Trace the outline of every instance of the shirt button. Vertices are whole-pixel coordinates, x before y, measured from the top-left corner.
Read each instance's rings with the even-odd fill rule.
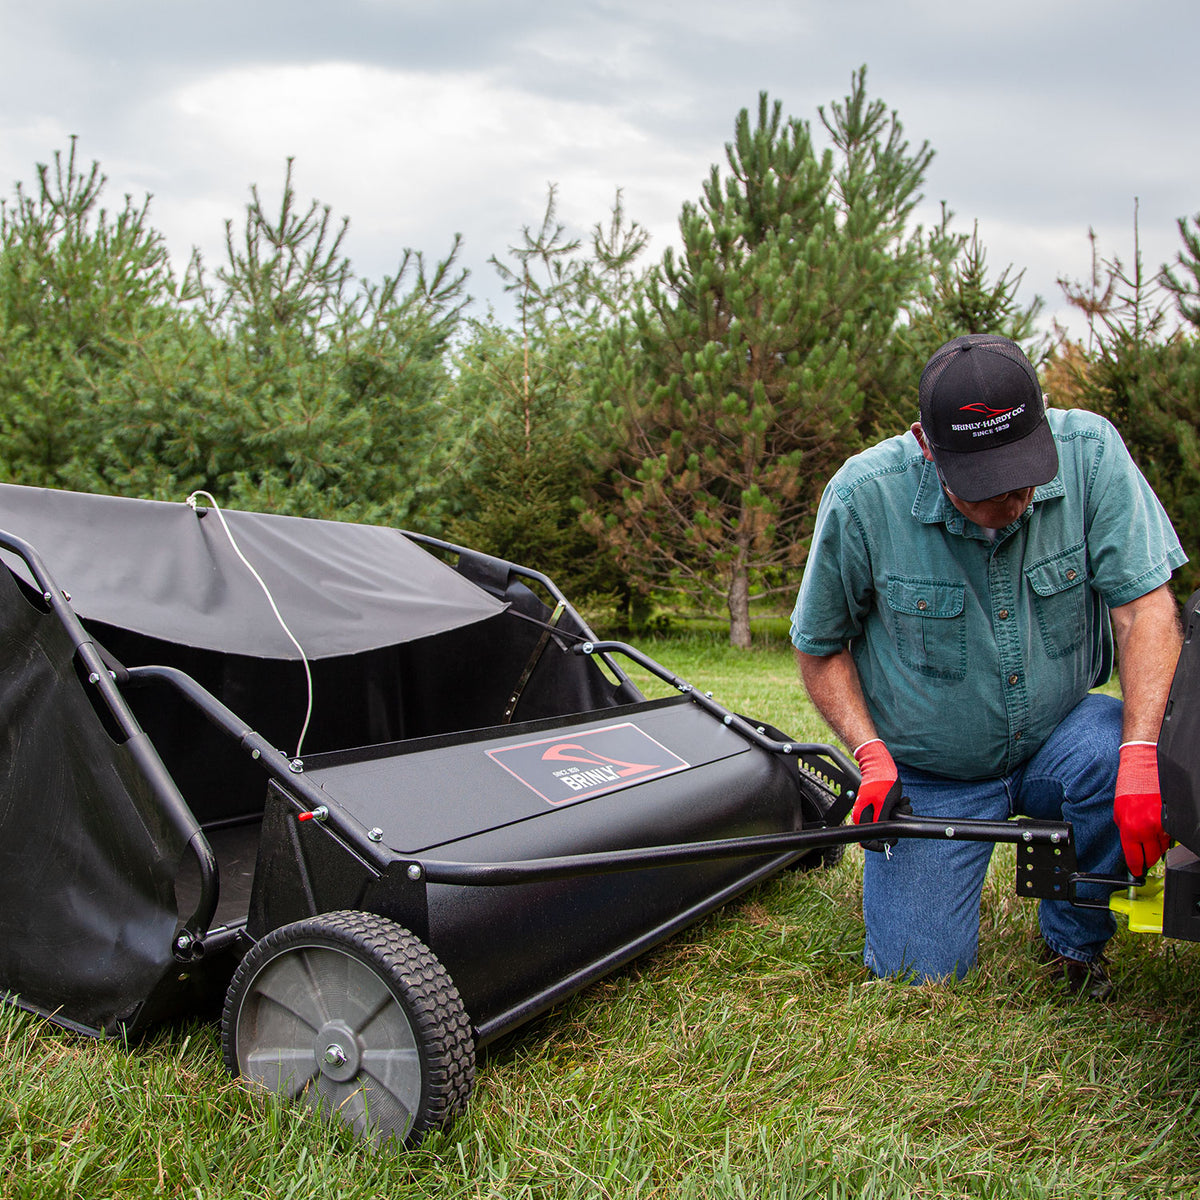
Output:
[[[1005,609],[1000,609],[998,615],[1000,620],[1007,620],[1009,617],[1009,610]]]
[[[1015,686],[1019,681],[1019,676],[1017,673],[1009,674],[1007,682],[1012,686]]]
[[[916,608],[917,606],[918,611],[923,611],[927,610],[928,606],[927,602],[923,598],[917,602]]]
[[[1066,573],[1066,577],[1068,581],[1072,581],[1076,578],[1077,574],[1076,569],[1069,569]]]
[[[1016,731],[1014,735],[1014,740],[1019,741],[1023,735],[1023,731]]]

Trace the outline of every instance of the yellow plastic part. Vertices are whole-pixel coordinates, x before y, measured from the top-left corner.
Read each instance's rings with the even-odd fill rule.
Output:
[[[1164,880],[1162,875],[1149,877],[1143,886],[1115,892],[1110,896],[1109,905],[1111,911],[1125,915],[1128,919],[1128,926],[1132,932],[1161,934],[1163,926]]]

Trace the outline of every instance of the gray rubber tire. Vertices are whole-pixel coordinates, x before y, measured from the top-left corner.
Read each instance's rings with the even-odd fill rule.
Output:
[[[346,1122],[362,1137],[381,1143],[391,1138],[408,1147],[416,1144],[426,1132],[448,1126],[465,1107],[474,1078],[475,1052],[470,1024],[459,994],[448,974],[425,944],[393,921],[365,912],[350,910],[323,914],[278,928],[257,942],[242,960],[228,989],[222,1019],[222,1046],[226,1067],[242,1080],[304,1102],[329,1119]]]

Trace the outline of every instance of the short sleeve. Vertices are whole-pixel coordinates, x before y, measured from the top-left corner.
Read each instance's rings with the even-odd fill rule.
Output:
[[[871,603],[872,583],[869,551],[861,525],[839,490],[836,477],[826,488],[819,505],[811,546],[792,617],[791,640],[802,653],[823,657],[838,653],[854,637],[861,633],[863,621]]]
[[[1092,586],[1110,608],[1121,607],[1169,581],[1174,569],[1188,561],[1165,509],[1135,463],[1115,427],[1104,420],[1105,437],[1087,495],[1087,544],[1092,573]]]

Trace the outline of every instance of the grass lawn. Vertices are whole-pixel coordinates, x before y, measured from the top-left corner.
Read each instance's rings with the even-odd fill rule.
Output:
[[[871,981],[861,963],[860,851],[854,848],[833,871],[784,875],[483,1052],[469,1112],[455,1127],[411,1152],[376,1151],[268,1096],[248,1094],[229,1080],[221,1065],[216,1026],[200,1023],[167,1029],[139,1045],[79,1039],[14,1010],[0,1010],[0,1191],[3,1197],[381,1197],[1150,1197],[1200,1194],[1200,947],[1119,932],[1111,959],[1122,986],[1114,1002],[1101,1006],[1065,1003],[1039,975],[1028,950],[1036,926],[1034,905],[1012,896],[1012,852],[998,849],[984,896],[980,968],[958,986],[917,988]],[[638,646],[731,707],[780,727],[799,741],[828,737],[798,690],[788,646],[778,637],[747,653],[730,652],[718,635],[641,640]]]

